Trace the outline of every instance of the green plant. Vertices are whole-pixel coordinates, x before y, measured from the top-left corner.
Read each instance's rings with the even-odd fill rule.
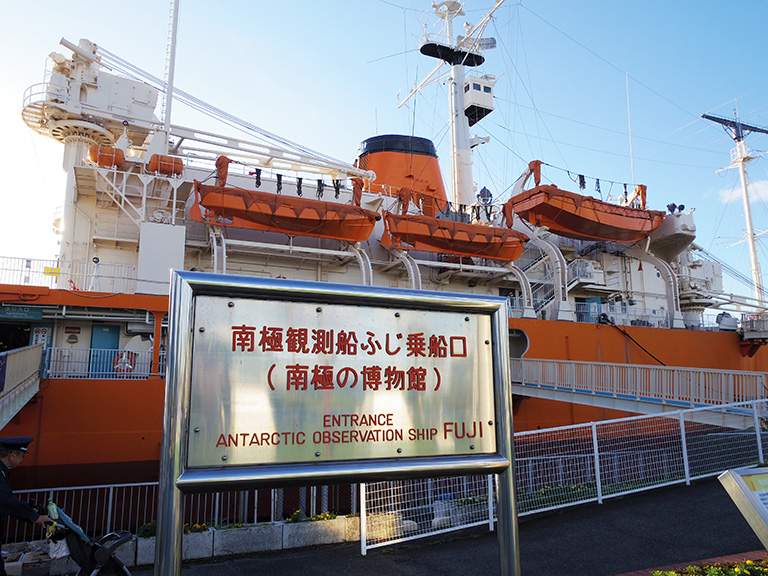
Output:
[[[157,526],[156,521],[152,521],[141,526],[137,531],[137,536],[141,538],[148,538],[156,536]]]
[[[749,560],[738,562],[726,562],[709,565],[703,565],[689,566],[681,571],[676,570],[666,571],[657,570],[652,572],[651,576],[768,576],[768,556],[764,559],[756,562]]]
[[[216,530],[226,530],[231,529],[242,528],[248,526],[247,524],[243,523],[228,523],[215,525],[213,528]]]
[[[305,513],[300,510],[296,510],[290,517],[286,518],[285,522],[297,523],[297,522],[329,520],[337,518],[337,514],[330,512],[326,512],[321,514],[317,514],[310,517],[307,517]]]
[[[483,505],[487,506],[488,502],[488,495],[478,496],[471,493],[467,496],[453,501],[458,506],[479,506]]]
[[[190,533],[194,533],[205,532],[209,530],[208,524],[204,523],[200,524],[201,523],[197,523],[190,525],[189,523],[185,523],[183,527],[183,533],[187,534]]]

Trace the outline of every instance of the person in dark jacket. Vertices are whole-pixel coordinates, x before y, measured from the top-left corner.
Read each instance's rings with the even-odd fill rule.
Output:
[[[12,492],[9,483],[9,471],[17,467],[22,461],[27,452],[28,445],[34,440],[30,437],[15,437],[11,438],[0,438],[0,537],[4,537],[6,516],[11,516],[18,519],[41,525],[51,521],[47,515],[38,514],[32,506],[19,500]],[[6,576],[4,562],[0,562],[0,576]]]

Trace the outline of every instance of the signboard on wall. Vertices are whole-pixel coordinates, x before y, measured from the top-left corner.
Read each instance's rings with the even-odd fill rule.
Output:
[[[0,308],[0,318],[5,319],[32,320],[42,320],[42,307],[38,306],[1,305]]]

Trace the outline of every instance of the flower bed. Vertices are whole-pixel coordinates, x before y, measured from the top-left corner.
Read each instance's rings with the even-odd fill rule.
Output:
[[[749,560],[738,562],[726,562],[709,565],[705,565],[689,566],[681,571],[674,570],[670,571],[664,571],[658,570],[651,572],[652,576],[768,576],[768,556],[762,560],[758,561]]]

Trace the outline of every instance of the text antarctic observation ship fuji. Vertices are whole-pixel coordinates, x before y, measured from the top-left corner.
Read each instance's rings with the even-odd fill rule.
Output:
[[[738,310],[723,294],[721,267],[696,248],[693,214],[675,208],[665,212],[646,209],[646,187],[639,186],[614,204],[542,183],[546,167],[534,158],[503,204],[473,184],[471,127],[493,111],[495,77],[472,72],[484,60],[482,34],[493,10],[455,40],[452,21],[463,14],[458,2],[441,2],[434,9],[445,30],[422,45],[421,53],[436,60],[448,77],[451,151],[449,186],[444,183],[433,141],[416,136],[389,134],[363,139],[353,165],[337,161],[239,120],[176,88],[172,100],[218,115],[255,135],[250,141],[175,125],[169,121],[170,97],[162,120],[155,114],[167,84],[85,39],[76,44],[61,40],[68,55],[53,53],[48,81],[28,88],[21,117],[32,130],[63,143],[67,181],[60,224],[60,256],[56,262],[28,263],[26,281],[2,285],[0,300],[5,306],[26,306],[35,311],[32,317],[0,319],[5,333],[24,333],[45,346],[40,392],[4,427],[5,436],[34,435],[34,460],[14,474],[26,486],[40,485],[53,470],[62,483],[156,480],[161,443],[170,269],[507,297],[511,358],[768,372],[768,353],[762,349],[766,334],[748,332],[734,317],[721,315],[718,327],[704,326],[705,311]],[[597,420],[626,414],[593,405],[514,395],[515,431]],[[743,299],[755,315],[763,311],[759,300]]]

